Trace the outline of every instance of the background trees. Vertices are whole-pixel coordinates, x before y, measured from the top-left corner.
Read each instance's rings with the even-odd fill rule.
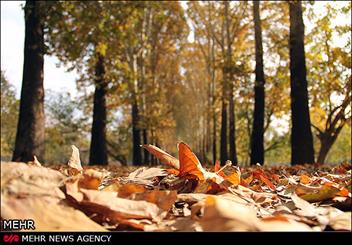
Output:
[[[12,158],[12,154],[14,150],[14,146],[16,133],[16,128],[13,123],[18,121],[18,114],[19,102],[15,96],[15,90],[13,86],[9,82],[2,70],[1,72],[1,158],[4,159],[9,160]]]
[[[325,162],[327,156],[332,146],[345,125],[350,123],[351,117],[351,38],[349,34],[352,26],[341,23],[333,23],[334,18],[336,18],[337,14],[347,17],[351,10],[351,4],[343,7],[334,6],[328,3],[326,7],[327,14],[323,16],[319,16],[312,11],[311,7],[307,9],[308,17],[314,23],[310,31],[307,35],[308,57],[308,63],[311,68],[308,72],[308,79],[312,81],[310,88],[312,100],[311,105],[312,122],[311,123],[317,138],[319,145],[317,149],[317,162],[321,163]],[[343,41],[338,44],[333,44],[333,39],[339,38]]]
[[[352,144],[343,132],[350,134],[350,91],[351,67],[349,27],[333,21],[339,13],[349,15],[352,5],[345,4],[342,8],[325,4],[326,14],[319,17],[315,11],[315,4],[302,3],[302,16],[306,25],[305,35],[303,31],[303,20],[292,13],[299,11],[299,5],[285,2],[190,2],[95,2],[59,2],[43,3],[43,31],[44,53],[58,56],[60,63],[70,70],[75,69],[80,76],[77,80],[78,96],[74,98],[67,94],[58,95],[50,92],[45,102],[46,124],[45,155],[48,162],[64,162],[72,143],[81,147],[84,163],[101,164],[118,161],[123,164],[155,164],[156,160],[140,148],[140,144],[155,144],[172,153],[176,152],[175,143],[180,140],[186,141],[195,151],[203,163],[212,163],[219,158],[222,163],[229,159],[235,164],[247,165],[251,163],[288,163],[292,153],[293,163],[313,162],[313,144],[309,143],[304,149],[310,149],[305,153],[297,148],[314,139],[315,156],[318,162],[343,160],[346,155],[340,146]],[[3,94],[10,102],[2,105],[2,118],[14,118],[17,114],[7,113],[17,104],[7,88]],[[2,133],[2,141],[10,142],[1,153],[4,157],[11,149],[14,138],[11,133]],[[308,132],[311,124],[314,135],[310,138],[309,133],[297,133],[296,128],[305,117],[304,129]],[[292,77],[292,85],[305,85],[300,87],[292,86],[292,106],[295,112],[291,117],[290,81]],[[2,122],[2,128],[9,128],[3,132],[16,132],[10,125]],[[334,45],[336,36],[348,41],[340,45]],[[304,113],[296,113],[297,103],[303,105]],[[293,149],[291,153],[290,132],[292,126]],[[307,74],[305,74],[302,60],[306,60]],[[309,122],[308,107],[310,111],[311,123]],[[261,31],[262,45],[259,37]]]

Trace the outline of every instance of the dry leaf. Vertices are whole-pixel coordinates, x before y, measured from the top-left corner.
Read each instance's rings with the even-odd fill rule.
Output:
[[[75,169],[79,171],[82,171],[83,169],[81,165],[79,150],[76,146],[72,145],[71,146],[72,150],[72,154],[68,162],[68,166]]]
[[[301,198],[309,202],[315,202],[327,200],[333,198],[340,190],[337,188],[333,186],[324,184],[320,187],[313,187],[300,184],[298,184],[296,189],[295,190],[296,194]]]
[[[141,146],[148,151],[161,161],[163,163],[167,165],[171,166],[176,169],[179,169],[180,167],[179,160],[169,154],[168,153],[153,145],[147,144]]]
[[[330,220],[329,225],[335,230],[347,230],[351,231],[351,229],[352,219],[351,221],[352,213],[350,212],[345,212],[341,214],[336,216],[331,219]]]
[[[28,163],[29,164],[34,165],[39,167],[43,166],[41,164],[35,155],[33,156],[34,160]]]
[[[215,196],[208,196],[205,200],[198,203],[192,206],[192,219],[197,220],[204,231],[258,231],[257,224],[259,221],[256,215],[255,210],[250,207],[228,200],[223,199]]]
[[[311,183],[311,178],[310,180],[309,176],[302,174],[300,177],[300,183],[304,184],[308,184]]]
[[[58,171],[47,168],[34,166],[19,162],[1,162],[0,166],[1,168],[1,193],[7,193],[19,195],[41,195],[52,196],[61,199],[65,197],[61,190],[59,188],[63,182],[67,178]]]
[[[129,197],[131,194],[136,193],[142,193],[148,190],[142,185],[140,185],[128,183],[123,185],[118,189],[118,197],[125,198]]]
[[[148,168],[142,167],[129,174],[130,175],[126,178],[123,178],[125,181],[134,183],[139,184],[151,186],[155,184],[155,178],[158,177],[165,176],[168,174],[164,169],[154,168]]]
[[[170,191],[162,190],[164,191],[158,190],[150,190],[148,191],[140,192],[136,192],[132,194],[129,198],[129,199],[134,200],[144,200],[148,202],[156,204],[157,206],[165,211],[166,211],[170,210],[172,206],[175,202],[177,198],[177,192],[175,191]]]
[[[188,175],[192,175],[196,176],[199,180],[204,180],[204,174],[205,170],[204,170],[195,154],[193,153],[188,145],[182,142],[181,141],[178,145],[179,155],[180,167],[180,171],[179,176],[182,177]]]
[[[159,221],[163,216],[163,210],[159,208],[156,204],[145,201],[135,201],[117,197],[117,193],[113,192],[104,192],[100,191],[92,190],[81,189],[80,192],[84,193],[84,199],[80,204],[86,207],[91,207],[97,213],[101,213],[107,216],[111,220],[124,218],[122,219],[137,218],[146,218],[151,219],[155,221]]]
[[[308,225],[292,220],[280,215],[281,216],[276,216],[264,219],[263,218],[259,224],[258,222],[259,230],[262,231],[310,231],[314,231]]]
[[[80,211],[56,201],[51,198],[45,197],[35,197],[17,198],[15,197],[5,196],[1,198],[1,219],[31,219],[35,221],[35,231],[106,231],[103,227],[93,221]]]

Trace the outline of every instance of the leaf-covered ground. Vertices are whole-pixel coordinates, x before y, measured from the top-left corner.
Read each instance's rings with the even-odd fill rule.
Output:
[[[164,165],[156,167],[147,167],[81,166],[78,149],[73,146],[73,153],[68,165],[42,165],[36,160],[30,163],[1,162],[1,219],[33,219],[37,231],[129,231],[133,230],[144,231],[306,231],[351,230],[351,165],[346,163],[335,166],[313,165],[302,165],[290,167],[268,167],[256,166],[244,168],[233,167],[229,161],[223,168],[217,163],[212,168],[204,168],[186,144],[179,143],[179,159],[175,158],[155,146],[147,145],[143,147],[159,158]]]

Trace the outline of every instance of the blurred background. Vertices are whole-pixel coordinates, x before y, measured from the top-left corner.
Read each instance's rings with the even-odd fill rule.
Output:
[[[107,1],[68,2],[58,1],[27,5],[27,17],[36,11],[36,18],[42,31],[44,64],[41,72],[44,89],[44,134],[40,160],[46,163],[66,163],[71,153],[71,145],[76,145],[80,150],[83,164],[156,164],[157,160],[140,148],[141,144],[154,144],[177,157],[177,142],[184,141],[189,145],[203,163],[214,163],[215,159],[230,159],[243,167],[253,163],[253,139],[256,72],[258,78],[258,43],[255,37],[255,10],[260,12],[262,64],[265,83],[262,87],[265,92],[265,103],[262,112],[264,165],[289,164],[292,159],[291,133],[292,123],[290,85],[290,27],[294,24],[289,2],[263,1],[255,8],[253,2],[235,1],[230,2],[198,1],[149,2]],[[301,5],[304,27],[304,46],[310,125],[315,162],[336,163],[351,160],[351,1],[303,1]],[[1,1],[1,160],[13,160],[19,116],[25,57],[25,1]],[[26,97],[36,96],[26,91]]]

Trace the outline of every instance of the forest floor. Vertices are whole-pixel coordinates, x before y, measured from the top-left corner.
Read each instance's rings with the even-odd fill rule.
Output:
[[[327,231],[334,230],[351,231],[351,165],[346,163],[334,166],[314,165],[298,165],[290,167],[270,167],[256,166],[240,168],[228,164],[221,168],[217,162],[214,167],[206,169],[194,161],[194,155],[185,152],[184,158],[180,156],[178,169],[165,165],[152,167],[110,166],[81,166],[79,158],[73,154],[68,164],[56,165],[41,165],[37,160],[29,163],[1,162],[1,219],[33,219],[37,231],[189,231]]]

